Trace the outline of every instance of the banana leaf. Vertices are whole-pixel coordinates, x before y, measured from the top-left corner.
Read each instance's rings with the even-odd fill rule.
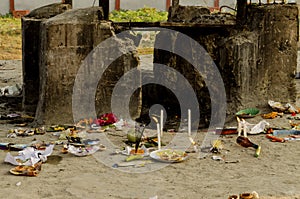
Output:
[[[247,108],[249,109],[244,109],[237,112],[236,115],[236,116],[243,117],[255,117],[260,111],[259,109],[253,108]]]

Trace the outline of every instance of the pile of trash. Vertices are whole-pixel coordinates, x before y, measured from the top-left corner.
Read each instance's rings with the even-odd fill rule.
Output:
[[[7,134],[7,138],[12,138],[39,135],[43,135],[47,133],[51,133],[58,138],[55,142],[48,143],[37,141],[27,144],[16,144],[12,142],[4,143],[0,143],[0,149],[8,151],[5,158],[4,162],[17,166],[10,170],[10,174],[25,176],[36,176],[40,173],[43,163],[47,162],[47,157],[51,155],[55,146],[58,145],[62,145],[60,152],[65,154],[68,153],[78,156],[85,156],[93,154],[98,151],[107,149],[101,144],[99,139],[88,139],[86,134],[94,132],[103,132],[110,128],[116,128],[118,125],[116,115],[109,113],[100,116],[99,118],[92,120],[83,120],[74,125],[55,125],[48,128],[43,127],[39,128],[29,128],[21,127],[14,129],[10,129]],[[11,154],[15,151],[19,153],[16,155]],[[21,115],[17,115],[13,117],[18,117]]]
[[[262,149],[260,145],[252,142],[248,136],[248,135],[252,135],[265,134],[267,139],[273,142],[278,142],[282,143],[284,142],[300,140],[300,122],[296,122],[300,119],[300,108],[297,107],[289,103],[284,104],[270,100],[268,102],[269,107],[273,110],[271,112],[263,113],[257,108],[249,108],[241,110],[236,113],[237,126],[227,128],[217,129],[216,133],[217,133],[223,136],[237,134],[236,143],[241,146],[245,148],[254,148],[254,157],[259,157]],[[219,154],[217,155],[213,155],[211,159],[215,160],[229,162],[239,162],[237,161],[230,161],[226,160],[225,155],[222,155],[221,152],[224,147],[221,138],[220,139],[212,141],[210,151],[214,154]],[[285,119],[289,121],[290,127],[280,128],[271,127],[269,120],[280,118]],[[256,123],[251,123],[246,120],[250,119],[255,117],[259,117],[263,118],[258,122]]]
[[[245,119],[240,120],[240,115],[237,114],[238,128],[239,135],[243,130],[244,134],[253,134],[266,133],[267,138],[274,142],[283,142],[295,140],[300,140],[300,123],[295,122],[300,119],[298,115],[300,112],[300,108],[296,107],[289,103],[283,104],[279,102],[275,102],[269,99],[268,105],[274,110],[269,113],[259,114],[264,119],[275,119],[275,118],[287,116],[286,118],[290,124],[290,128],[286,129],[282,129],[268,128],[270,124],[264,120],[261,121],[257,124],[251,124],[245,121]],[[257,116],[259,111],[255,115],[251,115],[254,117]],[[243,111],[247,113],[247,108]]]
[[[115,151],[115,155],[119,154],[124,156],[123,161],[113,164],[113,168],[130,166],[137,167],[143,166],[154,161],[166,162],[168,163],[183,162],[189,157],[189,153],[199,152],[199,146],[193,139],[188,131],[188,138],[191,144],[192,150],[179,150],[166,147],[160,148],[167,145],[163,141],[163,132],[161,127],[163,124],[159,122],[160,116],[156,116],[152,118],[157,125],[157,129],[151,131],[151,133],[145,131],[145,125],[137,122],[128,122],[122,119],[119,120],[113,113],[106,113],[95,119],[83,119],[72,125],[55,125],[47,128],[43,127],[39,128],[29,128],[21,127],[14,129],[8,131],[7,137],[12,139],[21,136],[43,135],[49,133],[56,137],[56,140],[51,143],[44,143],[16,144],[12,142],[6,143],[0,143],[0,149],[9,151],[6,155],[5,162],[18,166],[9,171],[15,175],[20,175],[37,176],[41,169],[42,163],[47,162],[47,157],[51,155],[55,145],[61,146],[60,153],[65,154],[70,154],[81,157],[91,155],[97,152],[106,150],[100,139],[90,139],[89,135],[93,133],[115,132],[119,131],[124,132],[124,138],[128,138],[123,142],[126,146]],[[236,143],[242,147],[247,148],[252,148],[255,157],[259,158],[262,149],[261,146],[251,141],[248,135],[266,134],[266,138],[274,142],[285,142],[289,141],[300,140],[300,123],[296,122],[299,119],[300,109],[288,103],[284,105],[270,100],[268,103],[272,110],[270,113],[260,113],[260,109],[252,108],[245,109],[236,113],[237,126],[228,128],[216,129],[215,133],[222,135],[219,139],[212,140],[210,148],[201,148],[200,151],[210,153],[213,160],[222,161],[229,163],[238,163],[240,160],[227,160],[223,153],[225,145],[222,139],[228,135],[237,134]],[[286,117],[290,122],[290,129],[279,129],[271,128],[269,121],[278,117]],[[250,123],[247,118],[259,117],[263,118],[257,123]],[[18,155],[13,156],[10,151],[18,151]],[[189,125],[187,129],[191,129]],[[170,134],[174,133],[167,131]]]
[[[41,169],[43,163],[47,161],[47,157],[51,155],[53,151],[54,145],[55,144],[38,144],[34,143],[36,144],[31,144],[31,146],[28,146],[18,152],[18,155],[14,156],[9,152],[8,151],[4,161],[5,162],[6,162],[16,166],[15,168],[10,169],[10,173],[15,175],[28,176],[36,176],[40,173]],[[6,144],[6,146],[9,150],[9,144]],[[3,147],[5,146],[2,142],[1,145]]]

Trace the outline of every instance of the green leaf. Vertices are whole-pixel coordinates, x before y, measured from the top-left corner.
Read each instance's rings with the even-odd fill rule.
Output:
[[[253,108],[249,108],[247,109],[241,110],[235,114],[238,116],[241,115],[246,115],[253,116],[257,115],[260,111],[259,109]]]

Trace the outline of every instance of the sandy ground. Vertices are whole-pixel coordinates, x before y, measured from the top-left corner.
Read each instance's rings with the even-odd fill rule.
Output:
[[[221,137],[224,147],[220,155],[225,161],[212,160],[212,154],[206,155],[204,159],[199,159],[199,153],[190,153],[188,159],[184,162],[173,164],[159,163],[145,156],[146,166],[136,168],[132,167],[112,168],[113,164],[123,162],[126,156],[120,154],[112,155],[114,151],[124,145],[126,138],[126,131],[108,131],[104,133],[95,133],[90,136],[99,137],[102,143],[107,147],[107,151],[99,151],[95,155],[84,157],[77,157],[71,154],[60,154],[61,145],[56,145],[52,156],[42,165],[42,169],[37,177],[15,176],[8,171],[15,166],[0,161],[0,174],[1,178],[0,185],[0,198],[19,198],[26,199],[45,198],[50,199],[67,198],[111,198],[124,199],[131,198],[146,199],[156,196],[160,199],[171,198],[194,198],[217,199],[226,198],[230,195],[256,191],[261,198],[300,198],[300,141],[292,141],[283,143],[271,142],[262,134],[249,137],[253,142],[263,146],[259,158],[254,157],[254,148],[244,148],[236,144],[236,135]],[[51,133],[26,137],[6,138],[8,129],[17,127],[0,119],[0,142],[11,142],[19,144],[27,144],[35,140],[39,140],[48,142],[57,140],[56,136]],[[2,60],[0,64],[0,86],[22,82],[20,61],[9,62],[4,65]],[[272,126],[288,126],[288,120],[284,118],[270,121]],[[201,144],[207,132],[199,131],[195,138],[196,142]],[[0,105],[2,114],[17,110],[12,108],[6,108],[7,104],[4,102]],[[164,132],[163,142],[167,142],[175,134]],[[4,160],[7,152],[2,150],[0,154],[0,160]],[[106,137],[116,146],[110,147]],[[248,122],[255,122],[262,119],[258,117]],[[185,134],[181,134],[183,140],[187,140]]]

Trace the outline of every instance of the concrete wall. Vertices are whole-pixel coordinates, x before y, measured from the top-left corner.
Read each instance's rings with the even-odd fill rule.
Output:
[[[227,95],[228,113],[235,113],[238,109],[266,105],[269,99],[282,102],[294,102],[296,98],[294,75],[296,69],[298,8],[294,5],[281,5],[277,4],[265,6],[251,6],[245,28],[230,26],[207,26],[195,29],[181,27],[177,29],[194,39],[204,47],[218,67],[223,78]],[[72,119],[72,108],[71,101],[75,76],[82,61],[97,44],[114,34],[110,22],[102,21],[102,12],[96,7],[87,9],[78,9],[55,16],[42,22],[40,32],[41,44],[41,50],[39,66],[40,86],[40,96],[36,116],[36,122],[40,124],[63,123],[70,123]],[[210,115],[210,96],[203,80],[191,67],[187,61],[171,53],[155,51],[154,58],[154,63],[160,63],[175,68],[188,79],[195,91],[201,106],[201,124],[209,123]],[[113,63],[105,76],[98,85],[95,102],[96,111],[98,115],[110,111],[109,103],[113,88],[122,74],[138,65],[137,55],[133,52]],[[164,40],[170,48],[188,52],[191,47],[188,42],[182,44],[176,35],[167,37],[170,41],[161,39],[162,33],[157,36],[156,45],[162,45]],[[149,105],[157,99],[164,99],[165,104],[170,104],[175,101],[173,97],[164,96],[165,91],[150,88],[147,92],[143,92],[143,104],[148,97],[152,97]],[[177,10],[183,14],[171,15],[170,21],[185,18],[194,20],[191,14],[197,18],[202,19],[196,7],[192,13],[190,8]],[[121,51],[126,46],[132,46],[134,50],[133,41],[127,40],[123,41],[115,37],[115,42],[120,46],[116,51]],[[81,96],[87,96],[88,89],[92,87],[88,80],[94,78],[85,78],[84,89],[77,91]],[[164,74],[157,65],[154,65],[154,75],[164,81]],[[202,55],[195,51],[192,59],[201,63]],[[77,112],[92,112],[86,110],[84,106],[78,106]],[[110,56],[105,56],[91,63],[101,63]],[[139,106],[140,100],[137,96],[134,101],[139,103],[129,107],[135,109]],[[90,75],[96,75],[98,71],[88,71]],[[211,64],[211,59],[204,62],[205,66]],[[117,102],[119,109],[126,105]],[[87,100],[83,100],[82,103],[95,104]],[[105,55],[115,51],[107,50]],[[206,67],[208,73],[211,67]],[[136,114],[140,110],[134,110]],[[91,115],[85,115],[86,119]]]
[[[72,8],[70,5],[66,4],[55,3],[32,11],[30,14],[22,18],[22,46],[23,78],[23,107],[25,111],[30,112],[35,112],[39,98],[39,83],[40,81],[38,77],[40,73],[39,72],[40,53],[41,47],[41,41],[39,29],[42,22],[52,17],[62,13]]]
[[[73,115],[75,120],[85,118],[95,117],[94,112],[91,110],[94,108],[98,115],[109,112],[112,112],[110,104],[110,100],[114,86],[119,79],[128,71],[138,66],[139,60],[136,53],[135,46],[132,39],[120,39],[114,36],[113,28],[110,21],[103,21],[103,15],[102,8],[96,7],[91,8],[73,9],[70,11],[48,18],[41,16],[45,10],[57,10],[56,7],[64,4],[53,4],[46,7],[42,7],[32,12],[23,18],[23,27],[28,27],[23,29],[23,34],[25,45],[23,45],[24,57],[23,67],[24,77],[24,85],[23,106],[36,109],[35,124],[44,124],[73,123]],[[110,64],[100,81],[98,84],[99,79],[96,77],[109,60],[109,55],[112,51],[119,55],[117,61]],[[139,93],[136,93],[130,109],[131,116],[138,117],[140,106]],[[113,45],[108,46],[109,50],[105,49],[105,56],[101,58],[102,47],[96,47],[99,43],[112,36]],[[83,87],[73,90],[75,77],[84,83]],[[122,101],[113,107],[120,111],[126,105]],[[35,43],[30,43],[33,31],[38,38]],[[88,103],[89,96],[95,96],[95,103]],[[85,60],[86,56],[94,49],[89,59]],[[39,89],[39,92],[30,92],[31,88]],[[123,54],[125,51],[129,46],[131,49],[129,53]],[[72,111],[72,105],[76,106],[76,112]],[[84,71],[80,70],[84,60]],[[86,79],[84,75],[89,75]],[[76,104],[80,100],[80,105]],[[131,82],[137,80],[128,80]]]
[[[296,90],[294,76],[297,66],[297,39],[298,11],[297,6],[276,4],[274,5],[250,6],[248,12],[248,18],[245,26],[241,29],[237,28],[224,29],[213,29],[209,27],[200,28],[193,31],[187,28],[178,30],[194,39],[204,47],[217,65],[222,76],[226,91],[227,99],[227,113],[233,116],[235,112],[243,108],[256,107],[267,107],[268,100],[280,101],[284,103],[296,101]],[[201,113],[201,120],[202,124],[210,120],[211,108],[210,94],[206,88],[202,78],[197,73],[193,73],[191,64],[185,60],[173,54],[156,50],[154,56],[154,63],[158,63],[173,67],[191,81],[197,95],[199,101]],[[171,38],[168,42],[170,49],[177,48],[184,50],[185,48],[188,53],[191,48],[188,43],[184,45],[180,43],[180,38],[170,36],[168,37],[159,33],[157,37],[155,45],[160,45],[158,38]],[[184,9],[177,9],[176,15],[171,15],[176,21],[184,20],[180,17],[186,18],[188,22],[194,20],[199,12],[193,12],[188,7]],[[166,74],[160,71],[159,66],[154,65],[155,74],[163,81]],[[198,63],[202,63],[206,66],[204,61],[201,62],[201,53],[193,55],[194,60]],[[164,97],[166,101],[172,101],[170,98]],[[173,21],[172,17],[168,20]],[[172,102],[163,102],[169,104]]]

